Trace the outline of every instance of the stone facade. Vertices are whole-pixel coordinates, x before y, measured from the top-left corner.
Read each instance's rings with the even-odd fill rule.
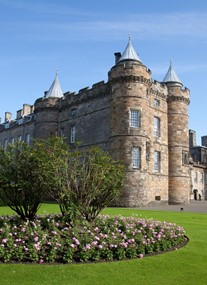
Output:
[[[188,121],[189,89],[182,89],[182,84],[176,77],[172,82],[169,78],[164,82],[152,81],[150,70],[139,60],[130,42],[122,56],[116,52],[116,62],[108,74],[108,82],[100,82],[95,84],[90,88],[83,88],[77,93],[66,92],[61,98],[52,96],[44,96],[35,101],[34,106],[24,105],[28,107],[18,111],[16,120],[11,120],[11,113],[6,113],[4,123],[0,124],[0,140],[1,146],[7,147],[8,143],[13,143],[15,139],[25,140],[29,143],[35,138],[46,138],[52,135],[64,135],[69,145],[73,147],[75,142],[79,142],[81,147],[98,146],[112,155],[114,159],[122,160],[126,166],[126,175],[125,184],[122,193],[118,206],[134,207],[151,203],[189,203],[192,193],[192,166],[189,162],[189,144]]]

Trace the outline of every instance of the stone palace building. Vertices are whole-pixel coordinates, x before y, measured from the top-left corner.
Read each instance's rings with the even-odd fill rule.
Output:
[[[11,113],[5,112],[5,121],[0,124],[0,146],[7,148],[9,143],[13,144],[15,140],[24,140],[29,143],[36,138],[46,138],[52,135],[65,136],[68,143],[72,148],[77,140],[81,147],[98,146],[112,155],[114,159],[122,160],[126,166],[126,176],[125,183],[118,206],[134,207],[154,203],[163,203],[182,204],[189,203],[190,199],[206,198],[206,161],[202,156],[203,152],[207,153],[207,139],[204,146],[198,147],[191,142],[192,156],[189,153],[188,108],[190,101],[188,88],[184,88],[171,63],[162,83],[151,79],[151,70],[146,67],[137,54],[130,39],[123,53],[115,53],[115,64],[108,73],[108,82],[95,83],[91,88],[83,88],[77,93],[67,92],[63,94],[57,74],[49,90],[41,97],[36,100],[33,105],[24,104],[22,109],[17,111],[16,118],[12,119]],[[193,130],[190,136],[192,142],[193,138]]]

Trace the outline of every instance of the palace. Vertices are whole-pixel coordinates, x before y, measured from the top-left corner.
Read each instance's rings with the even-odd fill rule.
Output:
[[[36,138],[46,138],[52,135],[65,136],[68,143],[72,148],[77,140],[81,147],[98,146],[112,155],[114,159],[122,160],[126,166],[126,179],[118,205],[128,207],[135,207],[152,203],[161,203],[182,204],[189,203],[190,199],[207,198],[206,159],[201,153],[207,153],[207,139],[204,146],[198,147],[192,144],[194,132],[190,130],[191,152],[191,157],[189,151],[188,106],[190,102],[190,93],[188,89],[184,88],[171,63],[169,68],[162,82],[152,81],[151,72],[140,59],[130,40],[123,53],[115,53],[115,64],[108,73],[108,81],[96,83],[90,88],[83,88],[77,93],[67,92],[63,94],[57,74],[49,90],[41,97],[36,100],[33,105],[24,104],[22,109],[17,111],[16,118],[12,119],[11,113],[5,112],[5,121],[0,124],[0,146],[7,148],[9,143],[13,144],[15,140],[24,140],[29,143]]]

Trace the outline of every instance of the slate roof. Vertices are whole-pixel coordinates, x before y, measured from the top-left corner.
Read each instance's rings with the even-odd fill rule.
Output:
[[[180,80],[172,66],[172,61],[170,61],[170,66],[163,80],[163,82],[167,83],[168,82],[173,82],[182,84],[181,80]]]
[[[131,37],[129,37],[129,40],[127,45],[125,49],[117,63],[122,62],[120,61],[131,60],[142,62],[141,61],[134,48],[131,42]]]
[[[63,97],[63,93],[58,79],[58,75],[56,71],[56,75],[54,80],[50,88],[46,93],[44,97],[46,98],[53,97],[59,98]]]

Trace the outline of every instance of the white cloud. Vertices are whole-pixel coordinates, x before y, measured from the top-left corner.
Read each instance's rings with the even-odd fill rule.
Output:
[[[97,13],[95,18],[91,17],[77,17],[76,19],[68,17],[64,18],[60,17],[55,21],[52,19],[42,19],[38,21],[20,22],[11,21],[1,23],[1,26],[6,28],[8,31],[12,31],[14,27],[19,31],[18,36],[26,37],[26,39],[33,39],[61,41],[70,41],[76,39],[106,41],[113,39],[117,40],[122,39],[128,34],[132,34],[133,38],[143,39],[156,38],[163,41],[168,40],[187,40],[196,39],[207,40],[207,13],[185,13],[153,14],[144,14],[124,15],[124,18],[118,20],[113,18],[113,15],[105,15],[105,20],[101,14],[98,17]],[[72,12],[80,15],[81,11]],[[51,11],[55,8],[50,7]],[[70,11],[66,11],[65,13],[70,13]],[[101,20],[97,20],[97,18],[103,19]],[[56,11],[58,14],[58,9]]]

